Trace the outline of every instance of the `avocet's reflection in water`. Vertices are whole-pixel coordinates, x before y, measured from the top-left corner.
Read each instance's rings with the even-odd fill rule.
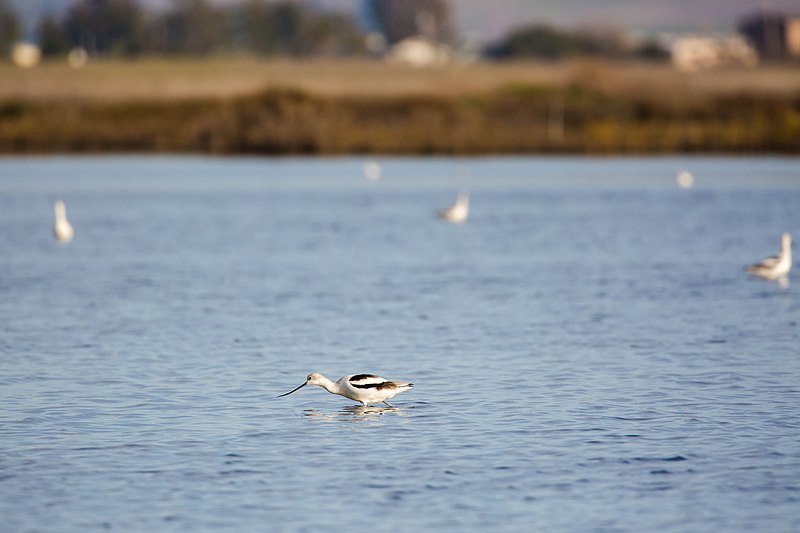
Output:
[[[336,411],[326,411],[319,409],[308,409],[303,412],[304,416],[314,421],[335,422],[357,422],[376,421],[385,416],[406,416],[413,408],[413,406],[399,406],[387,407],[352,405],[348,405]]]

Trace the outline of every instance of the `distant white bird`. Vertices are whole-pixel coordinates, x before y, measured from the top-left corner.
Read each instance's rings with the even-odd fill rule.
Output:
[[[367,374],[347,375],[334,382],[319,373],[312,373],[307,376],[306,382],[292,391],[278,396],[283,397],[292,393],[307,385],[319,385],[329,392],[359,402],[365,406],[375,403],[382,402],[390,405],[385,401],[412,388],[413,384],[405,382],[390,381],[378,376]]]
[[[786,232],[781,235],[781,250],[779,255],[768,257],[756,264],[751,265],[746,268],[747,272],[767,280],[780,280],[786,278],[792,266],[792,255],[791,251],[792,241],[790,233]]]
[[[694,184],[694,177],[691,172],[686,170],[682,170],[676,175],[675,179],[677,184],[680,188],[687,189],[691,188]]]
[[[439,211],[438,216],[446,221],[454,223],[462,223],[466,221],[469,213],[469,199],[468,194],[464,192],[459,192],[455,204]]]
[[[71,241],[74,235],[74,229],[68,220],[66,214],[66,208],[64,202],[58,199],[54,204],[54,212],[55,216],[54,231],[55,238],[60,242],[67,243]]]
[[[366,178],[372,181],[375,181],[381,178],[382,172],[382,167],[378,162],[374,161],[370,161],[363,164],[363,173]]]

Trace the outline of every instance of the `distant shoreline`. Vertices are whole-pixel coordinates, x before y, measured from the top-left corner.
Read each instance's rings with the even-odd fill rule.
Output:
[[[660,67],[590,63],[558,65],[477,65],[438,71],[424,71],[376,63],[286,62],[164,62],[102,63],[77,73],[59,65],[45,65],[41,71],[19,71],[12,81],[0,66],[0,154],[163,153],[248,155],[358,155],[627,154],[634,155],[701,154],[800,154],[800,70],[721,71],[688,76]],[[764,79],[766,72],[774,76],[774,84]]]

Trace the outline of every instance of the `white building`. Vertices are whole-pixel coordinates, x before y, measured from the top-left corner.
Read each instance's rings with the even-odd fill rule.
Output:
[[[403,40],[393,46],[388,53],[386,57],[389,61],[408,64],[413,66],[420,67],[440,66],[449,62],[452,58],[452,50],[448,46],[425,38],[420,36],[415,36]]]
[[[41,50],[38,45],[26,42],[16,42],[12,48],[11,53],[11,59],[15,65],[21,68],[32,68],[39,64],[41,57]]]
[[[690,72],[710,68],[732,65],[754,66],[758,61],[758,55],[751,45],[741,35],[723,37],[709,36],[687,36],[676,38],[672,43],[670,47],[672,63],[677,69]]]

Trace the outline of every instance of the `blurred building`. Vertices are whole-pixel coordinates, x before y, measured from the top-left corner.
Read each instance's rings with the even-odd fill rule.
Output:
[[[760,56],[765,59],[775,59],[800,58],[800,15],[791,16],[776,12],[760,11],[742,18],[738,24],[738,30],[751,41]]]
[[[439,66],[447,63],[453,58],[453,53],[450,47],[444,44],[419,36],[414,36],[403,40],[393,46],[386,56],[386,59],[393,62],[404,63],[412,66],[423,67]]]
[[[11,52],[11,59],[15,65],[21,68],[32,68],[39,64],[41,57],[41,49],[37,45],[30,43],[21,41],[14,45]]]
[[[758,62],[758,56],[756,52],[744,37],[736,35],[720,37],[714,36],[684,36],[675,39],[670,47],[672,64],[679,70],[691,72],[716,67],[734,65],[752,66]]]
[[[800,57],[800,16],[785,19],[786,21],[786,33],[785,40],[790,57]]]

